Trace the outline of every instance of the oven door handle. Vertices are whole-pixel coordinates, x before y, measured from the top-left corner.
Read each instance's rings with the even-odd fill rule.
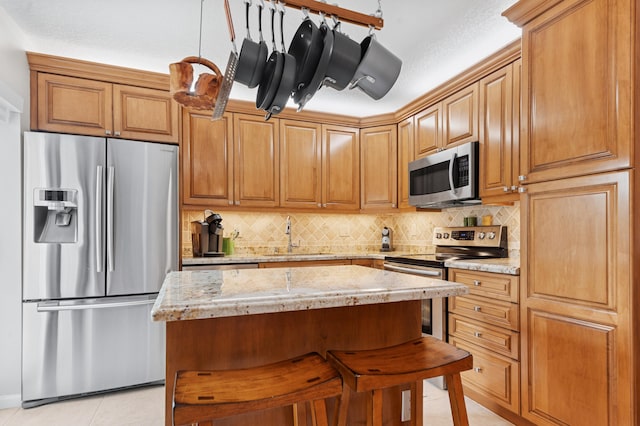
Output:
[[[384,264],[384,269],[393,271],[398,272],[402,272],[411,274],[418,275],[433,277],[441,277],[442,273],[440,272],[409,268],[386,264]]]

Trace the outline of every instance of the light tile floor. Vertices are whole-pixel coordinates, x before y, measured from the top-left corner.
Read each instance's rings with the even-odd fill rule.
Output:
[[[0,410],[0,426],[111,426],[118,425],[163,426],[164,386],[155,386],[100,395],[59,402],[29,409],[13,408]],[[452,423],[447,392],[425,382],[424,412],[425,416],[424,426],[450,426]],[[467,398],[466,402],[471,426],[508,426],[512,424]]]

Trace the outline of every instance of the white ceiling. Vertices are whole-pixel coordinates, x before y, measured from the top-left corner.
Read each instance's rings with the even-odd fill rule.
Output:
[[[330,88],[322,88],[304,109],[363,117],[395,111],[425,93],[519,37],[521,31],[500,15],[517,0],[382,0],[384,27],[377,35],[377,40],[403,60],[403,67],[398,81],[385,97],[376,101],[357,89],[338,92]],[[168,73],[168,64],[198,53],[199,25],[201,0],[0,0],[0,5],[25,33],[30,43],[27,49],[38,52],[159,72]],[[224,74],[231,47],[222,0],[203,0],[202,56],[214,62]],[[244,1],[230,0],[239,50],[245,34]],[[378,7],[378,0],[344,0],[338,6],[371,15]],[[287,45],[303,17],[301,11],[287,8],[285,18],[285,38]],[[257,90],[235,83],[230,98],[255,101]],[[360,41],[367,35],[368,29],[344,23],[342,28],[354,39]],[[250,18],[253,38],[257,38],[257,10],[254,5]],[[269,22],[267,13],[263,18],[266,39],[270,40]]]

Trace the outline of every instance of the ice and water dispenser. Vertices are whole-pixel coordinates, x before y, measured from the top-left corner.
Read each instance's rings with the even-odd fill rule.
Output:
[[[39,243],[73,243],[77,242],[78,223],[78,205],[77,201],[78,191],[70,189],[46,189],[36,188],[33,195],[34,223],[34,242]]]

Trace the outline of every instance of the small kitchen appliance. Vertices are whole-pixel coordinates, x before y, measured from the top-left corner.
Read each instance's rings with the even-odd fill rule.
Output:
[[[381,247],[381,251],[384,252],[393,251],[392,236],[393,231],[391,229],[387,227],[383,227],[382,232]]]
[[[222,217],[218,214],[207,210],[208,216],[202,221],[191,221],[192,243],[193,255],[197,257],[209,257],[224,256],[223,247],[223,232]]]

